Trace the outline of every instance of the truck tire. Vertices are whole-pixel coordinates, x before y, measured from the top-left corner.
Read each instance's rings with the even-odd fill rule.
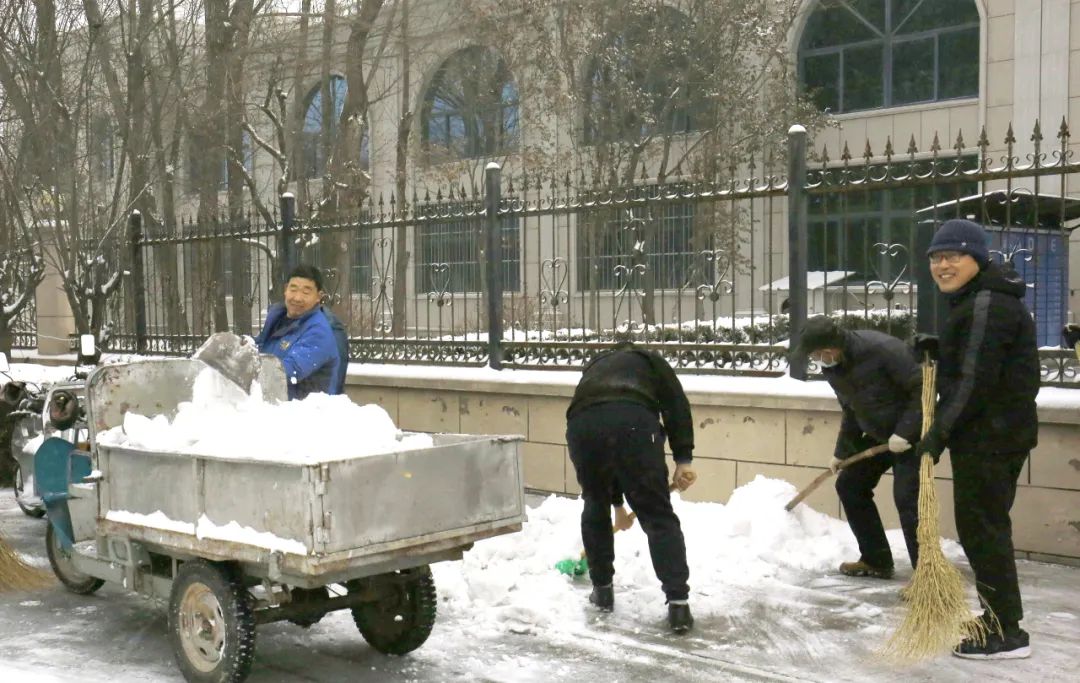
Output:
[[[67,589],[77,594],[84,595],[92,594],[104,585],[104,580],[80,572],[75,568],[71,558],[71,551],[63,549],[51,523],[48,523],[46,531],[46,549],[50,565],[55,575]]]
[[[249,676],[255,650],[255,623],[251,595],[240,581],[236,571],[228,565],[193,559],[181,565],[173,582],[168,615],[169,637],[177,663],[187,681],[201,683],[239,683]]]
[[[350,583],[350,591],[370,591],[376,596],[373,601],[364,603],[351,609],[355,624],[368,644],[381,653],[393,655],[404,655],[421,646],[428,638],[435,622],[437,607],[436,589],[429,566],[425,565],[412,569],[378,575]]]
[[[24,498],[26,494],[21,468],[17,462],[14,466],[13,479],[14,477],[13,489],[17,505],[25,515],[39,519],[44,517],[46,513],[46,509],[40,501],[36,504],[24,502]]]

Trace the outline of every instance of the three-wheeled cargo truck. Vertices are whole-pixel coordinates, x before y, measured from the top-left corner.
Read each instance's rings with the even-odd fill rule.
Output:
[[[328,454],[309,465],[277,459],[271,454],[202,455],[144,450],[99,443],[98,435],[123,423],[125,413],[174,417],[182,402],[191,400],[196,377],[209,366],[196,359],[167,359],[100,367],[88,377],[84,398],[88,450],[60,438],[46,439],[35,455],[35,483],[48,509],[47,552],[55,574],[66,587],[77,593],[90,594],[108,581],[145,595],[167,598],[170,640],[179,666],[188,681],[243,681],[254,657],[256,625],[283,620],[310,626],[331,610],[349,609],[363,638],[379,652],[403,655],[422,645],[432,630],[436,613],[436,591],[429,564],[458,558],[478,540],[520,530],[525,516],[519,437],[435,434],[432,447],[343,459]],[[265,399],[284,400],[285,376],[275,359],[265,357],[260,378]],[[242,534],[221,534],[223,528],[244,529]]]

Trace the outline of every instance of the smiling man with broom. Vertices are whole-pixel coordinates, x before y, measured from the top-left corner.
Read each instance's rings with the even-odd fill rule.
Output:
[[[977,590],[985,611],[978,619],[987,638],[968,637],[953,651],[958,657],[984,659],[1024,658],[1030,656],[1029,635],[1018,625],[1023,616],[1012,538],[1010,513],[1022,467],[1037,442],[1036,400],[1040,379],[1036,331],[1032,317],[1024,304],[1025,285],[1015,272],[990,263],[986,230],[971,221],[956,219],[945,222],[936,232],[928,250],[932,278],[949,300],[950,312],[939,339],[937,381],[940,394],[933,420],[918,449],[936,459],[949,447],[954,481],[955,518],[958,536],[975,576]]]

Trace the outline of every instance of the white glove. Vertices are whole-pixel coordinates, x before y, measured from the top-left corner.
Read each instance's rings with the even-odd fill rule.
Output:
[[[833,456],[828,466],[831,473],[835,475],[839,471],[842,460]]]
[[[888,441],[888,447],[891,452],[896,453],[901,453],[910,449],[912,444],[907,440],[896,434],[892,434]]]

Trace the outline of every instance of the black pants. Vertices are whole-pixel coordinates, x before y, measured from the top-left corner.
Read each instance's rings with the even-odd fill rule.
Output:
[[[611,510],[613,488],[618,484],[647,536],[653,566],[668,600],[687,600],[689,592],[685,544],[679,520],[671,506],[664,450],[664,433],[655,414],[642,405],[626,402],[610,402],[587,407],[576,413],[568,422],[567,441],[584,501],[581,523],[582,536],[593,585],[610,585],[614,575],[614,545]]]
[[[874,490],[884,473],[892,467],[894,478],[893,495],[912,566],[917,565],[918,553],[917,534],[918,514],[919,460],[914,443],[912,448],[901,454],[885,452],[862,461],[840,471],[836,481],[836,489],[850,526],[857,540],[860,551],[860,560],[878,568],[894,567],[894,563],[879,512],[874,502]],[[852,455],[878,444],[874,439],[863,437],[853,444]]]
[[[975,575],[978,594],[983,605],[991,609],[1005,628],[1015,627],[1023,616],[1012,537],[1010,511],[1014,501],[1019,476],[1029,451],[996,454],[955,452],[950,449],[954,483],[955,520],[959,539]]]

